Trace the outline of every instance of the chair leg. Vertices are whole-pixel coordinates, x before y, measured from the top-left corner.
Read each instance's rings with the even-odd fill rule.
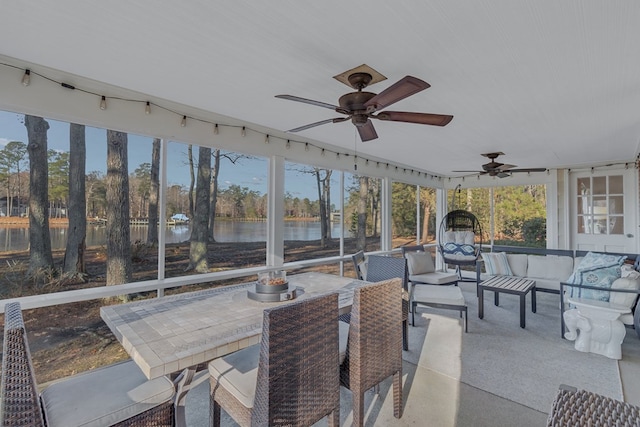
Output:
[[[340,414],[338,409],[335,409],[329,414],[328,419],[328,427],[339,427],[340,418]]]
[[[402,393],[402,371],[400,370],[394,374],[393,379],[393,388],[394,410],[394,418],[402,418],[403,407],[402,402],[403,398]]]
[[[211,402],[210,406],[214,410],[210,411],[210,425],[214,427],[220,427],[221,425],[221,407],[214,399],[212,395],[211,398]]]
[[[362,427],[364,420],[364,391],[359,390],[356,392],[352,393],[353,399],[352,408],[353,406],[353,421],[352,425],[356,427]]]

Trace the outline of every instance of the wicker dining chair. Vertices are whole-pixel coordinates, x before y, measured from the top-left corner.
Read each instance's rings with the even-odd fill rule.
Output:
[[[328,415],[329,426],[339,426],[340,399],[338,334],[338,293],[311,298],[264,310],[261,343],[209,362],[210,384],[211,425],[220,426],[222,408],[241,426],[309,426]]]
[[[574,387],[562,384],[559,389],[552,404],[552,408],[547,420],[547,427],[599,426],[640,426],[640,407],[629,404],[615,399],[584,390],[579,390]]]
[[[370,282],[377,282],[394,278],[401,278],[402,294],[402,328],[403,350],[408,351],[408,324],[409,306],[408,277],[407,262],[404,257],[398,257],[375,255],[369,255],[367,262],[367,271],[366,280]]]
[[[400,340],[402,295],[401,279],[397,278],[360,287],[355,290],[348,333],[346,356],[340,370],[340,383],[352,391],[353,401],[353,425],[359,427],[364,424],[364,393],[389,377],[393,375],[393,389],[394,417],[401,418],[403,409],[402,380],[402,344]]]
[[[366,261],[364,251],[361,250],[352,255],[352,259],[356,276],[357,279],[361,280],[365,280],[366,274]]]
[[[84,425],[99,426],[175,426],[174,398],[175,392],[173,383],[164,377],[148,381],[140,369],[132,361],[115,364],[62,379],[46,387],[39,396],[20,304],[15,302],[5,305],[5,319],[0,397],[0,426],[56,427],[61,426],[68,427]]]

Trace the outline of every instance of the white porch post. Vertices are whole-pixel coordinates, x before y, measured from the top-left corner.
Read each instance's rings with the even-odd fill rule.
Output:
[[[266,254],[266,262],[267,266],[282,266],[284,262],[284,162],[284,158],[280,156],[270,156],[268,164],[268,206]]]
[[[392,248],[392,225],[391,227],[392,218],[391,214],[392,210],[392,183],[389,177],[381,179],[381,233],[381,250],[386,251],[390,251]]]
[[[166,225],[166,199],[167,177],[167,149],[168,141],[165,139],[160,139],[160,183],[158,203],[158,251],[157,274],[157,279],[161,280],[165,279],[165,258],[166,252],[165,248],[166,242],[166,237],[165,233]],[[164,289],[157,289],[157,296],[160,297],[164,296]],[[149,228],[153,226],[153,224],[149,224]]]
[[[439,234],[440,232],[440,225],[445,216],[448,211],[447,192],[446,188],[437,188],[436,191],[436,241],[438,243],[441,237]],[[439,250],[436,250],[436,267],[439,271],[444,268],[444,263],[441,255]]]

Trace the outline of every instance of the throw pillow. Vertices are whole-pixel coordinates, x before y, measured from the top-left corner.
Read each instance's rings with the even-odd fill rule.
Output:
[[[435,266],[431,254],[427,252],[408,252],[406,255],[407,257],[409,273],[411,275],[416,275],[435,272]]]
[[[487,274],[494,275],[504,275],[511,276],[512,272],[509,265],[506,254],[505,252],[497,252],[493,253],[483,253],[481,254],[484,261]]]
[[[581,284],[605,289],[609,289],[614,281],[621,277],[621,267],[627,256],[622,256],[598,253],[588,252],[582,260],[574,272],[567,281],[567,283],[574,284]],[[571,287],[569,296],[574,297],[599,300],[608,302],[610,297],[610,292],[590,289],[577,288]]]

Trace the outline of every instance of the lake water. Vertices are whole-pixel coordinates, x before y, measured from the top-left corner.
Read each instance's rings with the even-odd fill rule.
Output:
[[[247,242],[266,241],[267,226],[266,222],[252,222],[216,221],[214,230],[216,241],[223,242]],[[285,221],[284,240],[320,240],[320,222]],[[28,250],[29,242],[28,228],[0,228],[0,251]],[[191,231],[189,225],[167,226],[165,232],[166,243],[177,243],[189,240]],[[86,242],[87,246],[95,246],[106,245],[105,226],[87,225],[87,233]],[[50,228],[52,249],[65,249],[67,228],[63,227]],[[139,240],[146,241],[148,226],[131,226],[130,230],[132,243]],[[338,237],[340,233],[340,224],[334,223],[332,227],[332,237]],[[345,230],[345,237],[351,237],[349,233]]]

